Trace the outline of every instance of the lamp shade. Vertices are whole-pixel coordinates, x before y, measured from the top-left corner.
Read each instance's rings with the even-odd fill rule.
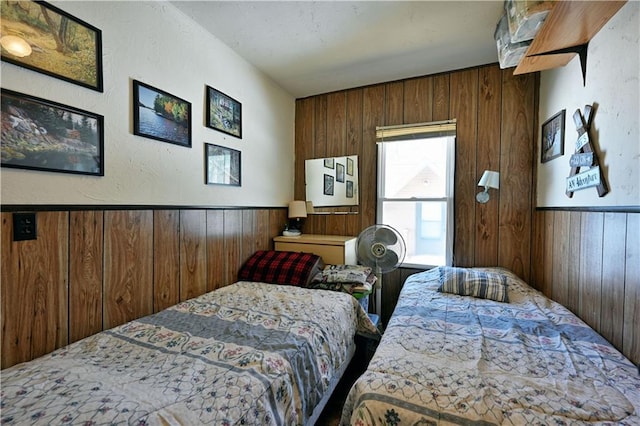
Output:
[[[485,170],[479,182],[478,181],[478,186],[482,186],[486,188],[492,188],[499,189],[499,172],[487,170]]]
[[[306,202],[297,200],[298,201],[290,201],[288,209],[288,218],[307,218],[307,209]]]

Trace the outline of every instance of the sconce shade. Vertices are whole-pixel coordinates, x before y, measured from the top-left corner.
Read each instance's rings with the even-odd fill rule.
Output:
[[[490,188],[499,189],[499,172],[493,171],[485,170],[479,182],[478,181],[478,186],[483,186],[486,188]]]
[[[0,38],[0,45],[8,52],[13,55],[17,57],[24,57],[28,56],[32,53],[32,49],[28,42],[22,38],[17,36],[7,35]]]
[[[288,209],[288,218],[307,218],[307,206],[305,201],[290,201]]]

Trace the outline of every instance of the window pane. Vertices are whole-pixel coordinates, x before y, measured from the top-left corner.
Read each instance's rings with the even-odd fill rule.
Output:
[[[382,206],[382,212],[385,224],[390,225],[401,233],[405,241],[407,249],[406,256],[403,263],[408,264],[431,265],[431,266],[446,265],[446,243],[447,235],[446,231],[447,203],[439,201],[420,202],[408,201],[383,201]]]
[[[446,196],[447,178],[447,137],[411,140],[394,143],[387,143],[385,147],[384,166],[384,198],[441,198]]]

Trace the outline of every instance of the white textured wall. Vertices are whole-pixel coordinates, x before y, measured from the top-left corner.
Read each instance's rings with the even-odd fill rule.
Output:
[[[538,141],[537,207],[581,207],[640,206],[640,91],[639,87],[640,69],[639,65],[640,47],[639,39],[640,17],[640,1],[629,1],[600,31],[589,44],[588,50],[586,87],[583,86],[579,61],[577,57],[565,67],[542,72],[541,79],[539,117],[540,125],[562,109],[566,109],[566,119],[564,155],[546,163],[540,163],[540,136]],[[610,190],[608,194],[600,198],[595,188],[588,188],[575,192],[572,199],[565,195],[566,180],[570,172],[569,159],[575,151],[575,145],[578,135],[572,117],[577,108],[583,111],[586,104],[597,104],[590,135],[597,145],[596,150]]]
[[[51,1],[54,5],[102,30],[104,83],[105,91],[101,93],[2,62],[1,67],[1,83],[2,87],[101,114],[105,117],[105,177],[98,177],[2,168],[0,172],[2,204],[89,204],[211,206],[284,206],[293,198],[294,138],[295,99],[254,67],[167,2],[76,1]],[[192,149],[132,135],[132,78],[141,81],[192,103]],[[242,140],[205,127],[204,123],[205,85],[209,85],[242,102]],[[204,142],[230,147],[242,151],[242,187],[204,185]]]

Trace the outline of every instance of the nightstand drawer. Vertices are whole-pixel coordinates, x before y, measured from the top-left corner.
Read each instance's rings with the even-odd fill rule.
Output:
[[[322,258],[325,264],[357,264],[355,248],[356,237],[348,236],[338,236],[307,234],[303,234],[299,236],[290,237],[280,236],[274,238],[274,248],[278,251],[287,251],[311,253],[318,255]]]

